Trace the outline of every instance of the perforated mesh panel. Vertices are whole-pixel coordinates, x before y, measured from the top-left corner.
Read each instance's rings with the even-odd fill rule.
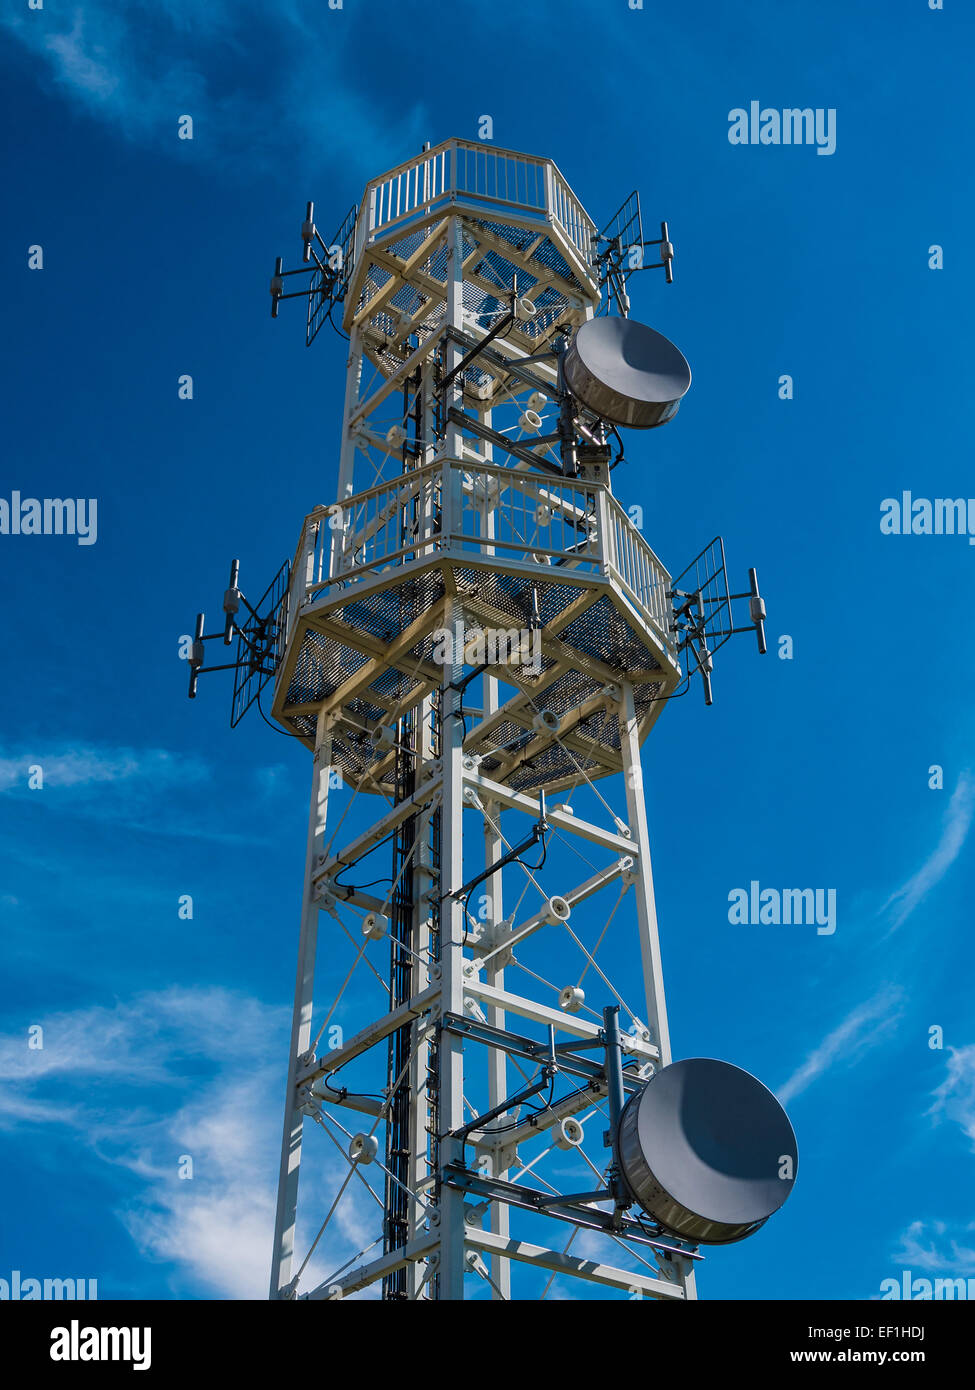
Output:
[[[605,691],[606,679],[571,665],[547,686],[543,677],[556,664],[546,655],[543,676],[528,677],[516,668],[497,669],[505,683],[531,693],[512,697],[512,715],[486,737],[469,739],[465,747],[481,756],[484,773],[502,777],[514,790],[531,791],[575,784],[584,772],[596,779],[619,766],[620,734],[618,717],[603,703],[580,720],[575,712]],[[557,638],[563,661],[571,662],[573,649],[628,678],[636,671],[660,671],[655,655],[605,592],[562,628],[559,622],[587,591],[586,585],[455,564],[451,569],[460,601],[477,599],[484,609],[465,612],[465,627],[528,627],[534,587],[545,631]],[[446,593],[444,575],[439,565],[414,573],[404,570],[394,586],[351,595],[328,612],[328,619],[362,634],[368,652],[359,652],[348,642],[307,628],[287,694],[287,703],[313,703],[326,698],[373,657],[375,646],[388,647],[424,613],[432,613]],[[378,672],[368,688],[346,704],[334,731],[333,760],[356,783],[365,769],[375,770],[389,755],[373,748],[366,735],[343,723],[342,714],[358,725],[372,726],[388,718],[388,709],[369,695],[406,709],[427,688],[426,680],[412,669],[421,662],[433,665],[437,619],[431,618],[430,629],[398,660],[407,672],[391,667]],[[654,701],[663,691],[663,672],[660,680],[644,679],[634,690],[635,709],[642,726],[654,711]],[[534,710],[556,714],[564,728],[555,741],[531,726]],[[302,716],[290,720],[292,727],[311,737],[314,733],[314,718]],[[538,748],[529,761],[504,772],[529,745]],[[393,787],[392,763],[381,784]]]
[[[546,239],[533,253],[533,257],[541,264],[554,271],[562,278],[578,283],[577,279],[568,263],[556,247],[550,240]]]
[[[568,263],[548,237],[544,237],[532,253],[531,259],[536,261],[542,266],[554,271],[561,277],[573,283],[578,283],[577,278]],[[481,221],[474,225],[482,226],[496,237],[508,242],[522,252],[536,240],[538,233],[528,229],[487,221]]]
[[[595,776],[601,775],[606,770],[598,759],[575,754],[571,757],[566,749],[559,744],[554,743],[538,753],[528,762],[516,769],[508,779],[508,783],[514,790],[527,792],[562,781],[578,779],[582,780],[580,768]]]
[[[320,701],[337,690],[342,681],[359,669],[367,662],[368,657],[352,648],[327,639],[319,633],[309,630],[305,634],[298,656],[286,697],[288,704],[307,704]]]
[[[390,668],[371,684],[369,689],[377,695],[383,698],[389,697],[398,701],[405,698],[414,691],[419,689],[422,683],[411,678],[395,668]]]
[[[562,640],[584,653],[622,671],[657,669],[658,664],[654,653],[638,639],[606,595],[576,618],[559,634]]]
[[[400,239],[390,244],[386,249],[401,259],[406,260],[416,252],[430,234],[430,227],[423,227],[411,232]]]
[[[334,616],[344,623],[385,642],[392,642],[424,612],[428,610],[445,594],[443,576],[439,570],[429,570],[424,573],[406,578],[393,588],[374,592],[364,599],[354,599],[334,610]]]

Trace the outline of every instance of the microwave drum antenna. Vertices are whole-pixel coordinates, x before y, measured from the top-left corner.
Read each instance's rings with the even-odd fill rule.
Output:
[[[614,316],[591,319],[579,328],[565,356],[564,377],[570,392],[584,405],[609,423],[640,429],[654,428],[673,418],[692,380],[689,365],[680,350],[668,339],[646,325],[629,319]]]
[[[738,1241],[753,1233],[784,1204],[794,1184],[797,1167],[797,1145],[791,1123],[776,1097],[750,1073],[726,1062],[704,1058],[683,1059],[660,1070],[624,1106],[618,1129],[617,1150],[621,1177],[634,1200],[661,1226],[680,1237],[702,1244],[723,1244]]]

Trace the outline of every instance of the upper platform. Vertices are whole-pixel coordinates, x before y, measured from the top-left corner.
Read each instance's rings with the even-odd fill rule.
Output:
[[[506,293],[516,273],[519,293],[532,299],[537,313],[514,330],[511,340],[528,353],[539,350],[562,324],[580,322],[586,306],[600,297],[594,261],[597,228],[552,160],[453,138],[382,175],[368,184],[355,223],[344,317],[345,330],[362,329],[367,355],[389,376],[402,366],[407,339],[422,342],[443,326],[447,292],[448,261],[444,230],[446,217],[458,213],[464,220],[464,310],[474,321],[504,310]],[[466,386],[483,398],[490,390],[490,373],[473,376]]]

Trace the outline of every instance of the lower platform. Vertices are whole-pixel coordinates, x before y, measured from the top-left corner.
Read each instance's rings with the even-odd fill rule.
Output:
[[[323,709],[335,713],[331,758],[350,785],[388,794],[394,790],[394,752],[374,746],[370,736],[375,728],[392,724],[443,684],[443,631],[459,608],[470,635],[510,632],[512,643],[500,652],[473,645],[470,656],[502,683],[502,707],[486,721],[473,711],[466,720],[465,751],[480,757],[486,775],[519,791],[557,791],[578,781],[582,771],[592,779],[620,771],[619,728],[612,706],[614,682],[633,681],[641,739],[665,706],[660,698],[677,686],[682,674],[666,635],[613,578],[551,564],[515,562],[496,556],[485,562],[447,552],[367,577],[305,604],[294,619],[277,680],[273,714],[285,727],[313,746],[317,714]],[[554,716],[539,727],[538,714]]]

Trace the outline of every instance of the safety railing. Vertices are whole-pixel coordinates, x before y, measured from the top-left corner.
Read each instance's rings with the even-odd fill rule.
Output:
[[[672,610],[670,597],[671,577],[618,502],[607,493],[606,508],[611,534],[608,561],[610,570],[655,622],[671,643],[670,630]]]
[[[306,598],[334,583],[345,585],[352,579],[427,556],[440,543],[440,514],[441,464],[420,467],[333,505],[315,510],[306,520],[303,558],[295,564],[303,572]]]
[[[597,233],[597,228],[575,195],[557,167],[553,163],[550,195],[551,201],[550,212],[566,233],[586,263],[592,265],[594,260],[594,244]]]
[[[560,226],[586,264],[592,265],[593,243],[597,228],[554,163],[550,160],[455,139],[426,152],[381,176],[367,186],[357,227],[357,238],[370,238],[422,216],[455,199],[497,209],[515,209],[550,218]]]
[[[546,172],[550,162],[539,158],[496,149],[486,146],[457,142],[454,147],[455,190],[469,197],[542,212],[546,211]]]
[[[670,575],[606,486],[478,462],[452,460],[419,467],[334,505],[317,509],[306,518],[291,574],[288,634],[302,603],[349,590],[359,583],[445,552],[458,559],[466,555],[529,566],[557,582],[559,573],[580,572],[614,579],[672,648]]]
[[[552,565],[574,569],[599,570],[602,559],[595,494],[583,484],[497,466],[479,464],[475,467],[455,462],[449,467],[461,475],[461,503],[459,520],[455,519],[448,538],[452,548],[494,554],[526,563]]]
[[[371,236],[415,215],[418,209],[426,210],[453,191],[454,183],[452,146],[444,145],[397,168],[366,186],[363,204],[367,233]]]

